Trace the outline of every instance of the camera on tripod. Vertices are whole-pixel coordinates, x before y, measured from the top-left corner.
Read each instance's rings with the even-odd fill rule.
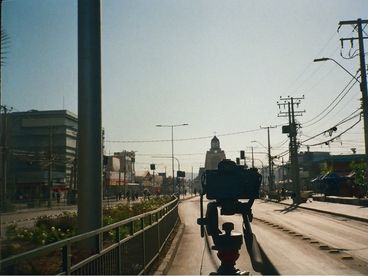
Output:
[[[251,199],[255,199],[259,197],[259,192],[261,180],[261,177],[255,168],[246,169],[242,166],[238,165],[235,162],[225,159],[218,164],[218,170],[206,170],[204,175],[205,177],[204,182],[202,185],[204,189],[202,193],[206,194],[207,199],[224,200]]]
[[[246,169],[245,166],[241,166],[230,160],[224,159],[218,165],[218,170],[206,170],[202,177],[202,192],[200,196],[200,212],[201,216],[197,221],[201,228],[201,236],[204,237],[205,232],[212,237],[214,245],[211,249],[219,251],[217,254],[221,261],[221,264],[217,272],[211,273],[217,275],[227,275],[242,274],[239,270],[235,268],[235,263],[239,256],[238,252],[241,247],[243,236],[253,268],[257,271],[261,271],[263,262],[256,238],[252,231],[250,223],[253,217],[251,208],[255,199],[259,197],[259,193],[262,177],[255,168]],[[220,209],[222,215],[228,215],[241,214],[243,219],[243,234],[231,232],[234,228],[234,224],[229,222],[224,223],[222,226],[223,233],[218,226],[218,209]],[[203,206],[203,198],[204,194],[210,201],[207,205],[206,215],[204,217]],[[241,202],[240,199],[248,199],[248,202]]]

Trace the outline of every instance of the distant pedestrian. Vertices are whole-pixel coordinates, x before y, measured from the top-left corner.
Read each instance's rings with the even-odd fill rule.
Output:
[[[60,192],[57,192],[56,196],[57,198],[57,203],[60,203],[61,196]]]
[[[281,190],[281,195],[283,200],[286,199],[286,194],[285,189],[283,186]]]
[[[145,188],[143,191],[144,200],[145,199],[147,199],[148,195],[148,189]]]

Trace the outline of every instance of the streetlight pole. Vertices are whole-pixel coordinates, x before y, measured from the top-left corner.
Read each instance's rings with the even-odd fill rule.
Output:
[[[366,66],[364,45],[364,41],[367,37],[363,37],[363,29],[362,24],[367,24],[368,20],[362,20],[360,17],[356,20],[340,21],[339,24],[339,28],[344,25],[352,25],[354,29],[358,32],[358,37],[348,38],[341,38],[340,40],[343,47],[343,41],[348,41],[352,44],[354,40],[358,40],[359,44],[359,50],[361,81],[360,81],[338,62],[331,58],[325,58],[315,59],[314,62],[325,61],[330,60],[334,62],[357,81],[360,83],[360,88],[362,95],[362,104],[364,123],[365,154],[367,159],[368,153],[368,91],[366,73]]]
[[[255,142],[259,144],[264,147],[264,148],[268,150],[268,157],[269,169],[268,167],[269,173],[269,187],[270,191],[272,191],[274,187],[273,182],[273,176],[272,159],[271,153],[270,136],[270,128],[276,128],[276,126],[270,126],[266,127],[261,127],[261,129],[267,129],[268,137],[268,146],[267,148],[259,142],[257,141],[252,141],[250,142]]]
[[[185,123],[184,124],[168,125],[162,125],[160,124],[155,126],[158,127],[170,127],[171,129],[171,143],[172,153],[171,157],[172,161],[172,169],[173,187],[173,194],[175,191],[175,181],[174,164],[174,127],[186,126],[189,124]]]
[[[365,149],[365,155],[368,156],[368,98],[366,73],[365,64],[364,53],[361,53],[362,58],[361,59],[361,80],[360,80],[350,72],[343,66],[338,62],[332,58],[327,58],[325,57],[312,60],[315,62],[329,61],[333,61],[336,64],[352,77],[358,82],[360,83],[360,87],[362,94],[362,104],[364,123],[364,127]],[[360,50],[363,49],[364,52],[364,47],[362,43]]]

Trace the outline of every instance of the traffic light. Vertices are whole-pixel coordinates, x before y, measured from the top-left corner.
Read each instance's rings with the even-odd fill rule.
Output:
[[[177,177],[185,177],[185,171],[177,171]]]
[[[245,152],[246,151],[242,150],[240,152],[240,159],[244,160],[245,158]]]

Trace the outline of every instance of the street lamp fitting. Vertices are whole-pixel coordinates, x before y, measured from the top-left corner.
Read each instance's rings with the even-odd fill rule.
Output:
[[[338,62],[335,59],[331,58],[321,57],[323,58],[318,58],[313,60],[313,62],[321,62],[328,61],[328,60],[332,61],[345,71],[347,73],[358,82],[361,83],[359,79],[355,76],[343,66]]]

